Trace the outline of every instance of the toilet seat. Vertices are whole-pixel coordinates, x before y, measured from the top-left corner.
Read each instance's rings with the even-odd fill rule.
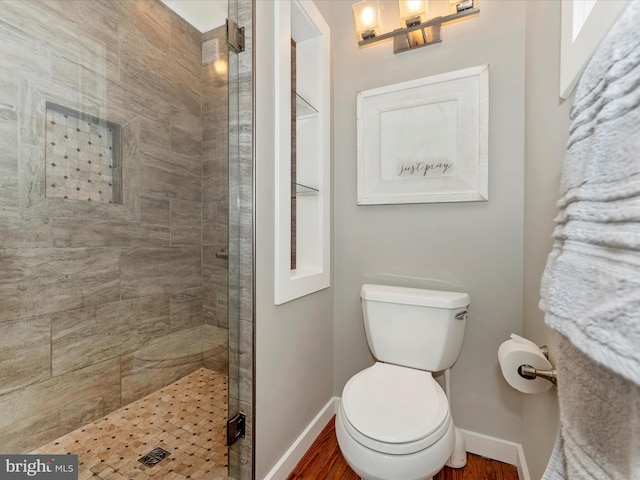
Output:
[[[379,362],[353,376],[344,388],[341,404],[341,412],[346,430],[357,442],[375,451],[391,454],[409,454],[425,449],[437,442],[449,429],[451,422],[449,405],[445,394],[429,372]]]

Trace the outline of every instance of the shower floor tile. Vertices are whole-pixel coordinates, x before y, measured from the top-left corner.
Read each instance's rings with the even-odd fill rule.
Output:
[[[227,375],[202,368],[185,377],[139,400],[125,406],[100,419],[43,446],[32,452],[43,454],[79,454],[79,480],[181,480],[185,479],[220,480],[227,479],[228,463],[228,450],[226,446],[227,393]],[[137,460],[155,448],[160,447],[171,454],[153,467],[144,465]]]

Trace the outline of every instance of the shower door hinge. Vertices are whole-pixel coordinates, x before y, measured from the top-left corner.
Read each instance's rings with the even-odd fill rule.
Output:
[[[227,44],[234,52],[239,53],[245,51],[245,34],[244,36],[245,28],[243,27],[239,27],[232,19],[226,19],[226,36]]]
[[[240,438],[245,438],[245,428],[246,418],[243,413],[237,413],[230,418],[227,423],[227,446],[231,446]]]

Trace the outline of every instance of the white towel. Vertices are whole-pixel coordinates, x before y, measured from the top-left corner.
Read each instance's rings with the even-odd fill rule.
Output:
[[[549,256],[542,281],[540,305],[550,326],[562,334],[558,356],[558,371],[561,424],[560,434],[544,479],[640,479],[640,284],[640,1],[633,1],[604,40],[587,66],[579,82],[571,115],[572,122],[562,178],[554,246]]]

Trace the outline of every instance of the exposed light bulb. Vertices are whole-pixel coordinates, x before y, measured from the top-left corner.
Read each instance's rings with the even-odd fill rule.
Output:
[[[367,27],[371,26],[374,21],[376,16],[375,13],[374,9],[372,7],[368,6],[369,7],[364,8],[361,13],[361,18],[363,27]]]
[[[420,0],[408,0],[407,3],[407,11],[411,13],[420,12],[422,5],[422,1]]]

